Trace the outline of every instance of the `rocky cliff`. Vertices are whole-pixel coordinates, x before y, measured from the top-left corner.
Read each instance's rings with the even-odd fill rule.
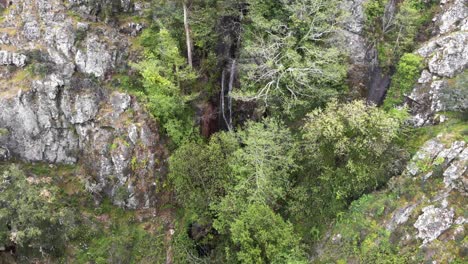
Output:
[[[149,0],[0,0],[0,79],[0,162],[7,161],[48,168],[40,173],[41,177],[58,168],[57,164],[77,165],[81,170],[70,170],[58,181],[67,193],[81,185],[74,182],[76,174],[84,175],[86,189],[94,195],[94,200],[76,196],[86,207],[80,214],[81,227],[92,230],[84,237],[77,236],[70,246],[70,254],[85,255],[90,259],[109,253],[108,264],[120,261],[127,251],[118,256],[110,248],[130,248],[144,255],[151,250],[160,250],[158,259],[166,257],[166,263],[172,263],[173,254],[178,248],[172,248],[171,240],[176,232],[186,234],[185,223],[177,227],[175,209],[158,210],[167,205],[172,206],[172,189],[162,194],[158,185],[166,175],[167,142],[156,121],[133,95],[123,90],[118,75],[129,75],[131,62],[141,58],[135,39],[145,26],[143,16],[151,16]],[[410,109],[412,125],[430,130],[422,136],[424,144],[415,144],[419,149],[408,163],[403,174],[393,178],[382,190],[363,196],[338,215],[325,232],[310,230],[316,245],[313,261],[320,263],[378,263],[386,261],[393,263],[448,263],[466,259],[468,252],[467,232],[468,154],[466,120],[456,120],[447,112],[456,111],[466,115],[468,108],[467,72],[468,58],[468,6],[466,0],[441,0],[429,25],[430,33],[419,41],[413,53],[423,58],[424,64],[412,92],[404,95],[405,105]],[[354,92],[352,98],[365,98],[371,103],[382,104],[396,66],[384,73],[380,66],[376,44],[371,45],[365,23],[365,4],[371,0],[343,0],[340,7],[346,12],[336,44],[349,53],[348,84]],[[218,130],[216,104],[206,103],[201,111],[202,134],[207,137]],[[145,250],[120,241],[122,237],[132,240],[141,240]],[[106,199],[121,208],[132,209],[158,208],[154,210],[123,210],[112,207],[106,202],[96,205]],[[153,242],[142,235],[155,233]],[[0,254],[8,250],[1,244]],[[231,63],[231,73],[237,68]],[[132,225],[134,229],[122,230]],[[196,250],[204,251],[204,245]],[[134,232],[141,229],[144,233]]]
[[[84,164],[89,174],[86,186],[99,200],[105,196],[110,197],[114,204],[130,208],[146,208],[154,205],[156,184],[163,174],[166,152],[157,125],[138,102],[130,95],[112,88],[112,75],[128,70],[127,64],[135,54],[131,48],[132,38],[144,27],[131,19],[142,14],[146,4],[142,2],[103,0],[99,1],[19,0],[9,2],[0,26],[0,129],[0,159],[12,158],[32,162]],[[113,18],[116,13],[127,17],[124,23]]]
[[[400,176],[392,179],[387,190],[367,195],[354,202],[349,211],[338,219],[324,239],[317,247],[316,251],[318,255],[315,260],[321,263],[325,262],[352,263],[384,263],[377,261],[390,259],[398,263],[462,263],[457,261],[466,258],[468,247],[466,239],[466,230],[468,226],[467,212],[468,178],[468,147],[466,143],[466,139],[456,140],[457,136],[453,134],[441,134],[425,143],[408,164],[404,173]]]
[[[419,44],[413,53],[423,57],[424,65],[416,84],[410,94],[406,94],[406,106],[410,109],[412,125],[416,127],[423,127],[411,138],[424,137],[429,138],[415,154],[408,164],[403,174],[392,179],[384,190],[365,195],[353,203],[348,210],[339,215],[314,250],[316,254],[312,259],[314,263],[465,263],[468,250],[466,231],[468,226],[467,210],[468,180],[468,156],[466,121],[458,121],[448,112],[453,111],[461,112],[462,119],[466,117],[468,106],[467,74],[468,58],[468,6],[465,0],[440,1],[436,14],[429,25],[431,32],[428,40]],[[344,31],[348,39],[351,67],[349,73],[351,83],[360,84],[372,94],[371,78],[372,74],[372,61],[366,46],[366,37],[362,30],[363,13],[362,8],[366,1],[345,1],[345,7],[352,11]],[[443,131],[436,136],[432,134]]]
[[[468,66],[468,6],[465,0],[440,1],[440,12],[432,19],[434,26],[432,38],[420,46],[415,53],[423,57],[426,65],[414,89],[408,97],[408,103],[414,116],[413,121],[416,126],[420,126],[444,121],[444,116],[440,121],[440,115],[437,115],[438,112],[447,111],[466,111],[468,108],[468,92],[466,83],[467,75],[466,70]]]

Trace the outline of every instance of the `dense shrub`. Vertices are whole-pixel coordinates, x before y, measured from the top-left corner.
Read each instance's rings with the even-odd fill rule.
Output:
[[[403,56],[398,64],[396,72],[392,79],[392,82],[389,90],[388,90],[386,98],[384,102],[384,108],[388,110],[395,106],[400,105],[404,102],[404,96],[409,94],[412,90],[418,78],[423,67],[423,58],[417,55],[410,53],[403,55]]]
[[[323,222],[332,217],[345,208],[347,204],[367,192],[374,190],[399,171],[392,162],[400,155],[396,144],[399,134],[399,129],[406,116],[405,114],[389,114],[384,111],[373,106],[366,106],[364,102],[357,101],[346,104],[341,104],[331,101],[325,109],[319,109],[310,113],[303,128],[303,153],[302,162],[304,166],[297,177],[297,185],[290,193],[289,205],[287,209],[292,217],[298,223],[298,227],[306,234],[313,228],[323,227]]]
[[[20,258],[31,256],[45,256],[49,255],[58,256],[64,253],[65,243],[69,240],[69,236],[75,225],[75,216],[73,211],[63,206],[58,198],[59,190],[56,186],[54,186],[50,177],[28,176],[16,166],[12,165],[7,169],[1,172],[0,177],[0,245],[8,247],[14,247]]]

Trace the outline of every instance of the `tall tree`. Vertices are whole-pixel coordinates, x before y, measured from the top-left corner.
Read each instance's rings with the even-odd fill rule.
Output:
[[[193,62],[192,47],[192,43],[190,31],[189,18],[189,9],[190,1],[186,0],[183,0],[182,3],[183,7],[184,19],[184,26],[186,38],[187,58],[189,67],[193,67]]]
[[[293,115],[300,110],[307,111],[341,92],[343,80],[346,74],[345,64],[339,50],[329,45],[329,39],[334,34],[340,16],[339,1],[333,0],[304,0],[282,1],[250,0],[248,14],[243,30],[243,42],[241,54],[241,63],[243,93],[238,97],[242,99],[263,101],[270,108],[280,110],[276,113]]]
[[[303,264],[307,263],[306,259],[300,249],[300,239],[295,233],[292,224],[286,221],[267,206],[263,204],[255,203],[246,206],[245,211],[230,225],[231,239],[233,246],[229,249],[237,263],[244,263],[248,264],[261,263],[290,263]]]
[[[24,256],[44,256],[49,254],[60,255],[67,240],[69,232],[74,225],[74,218],[72,211],[60,205],[61,200],[57,200],[59,189],[54,186],[50,177],[41,177],[31,176],[27,177],[17,166],[12,165],[0,174],[0,246],[15,246],[17,252]]]
[[[400,166],[395,166],[401,154],[397,142],[399,135],[399,129],[406,117],[405,113],[391,114],[373,106],[366,106],[365,102],[359,101],[343,104],[332,101],[323,109],[317,109],[310,113],[303,128],[303,159],[304,169],[298,178],[298,187],[291,195],[296,198],[290,200],[291,204],[289,209],[296,220],[310,219],[316,222],[323,221],[323,217],[332,217],[351,201],[359,197],[364,193],[374,190],[391,177],[399,173]]]
[[[145,51],[145,59],[135,66],[143,77],[142,81],[143,89],[142,94],[146,100],[146,104],[152,114],[161,124],[174,143],[178,146],[190,138],[194,133],[194,123],[190,108],[186,103],[193,98],[191,91],[187,89],[196,77],[193,71],[185,63],[178,47],[177,42],[166,28],[161,27],[157,31],[150,29],[144,31],[141,37],[142,44],[146,47]]]

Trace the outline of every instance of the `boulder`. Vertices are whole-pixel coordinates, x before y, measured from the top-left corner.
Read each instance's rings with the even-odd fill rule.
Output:
[[[465,148],[461,153],[456,160],[451,163],[449,167],[445,170],[443,174],[444,178],[444,183],[447,188],[454,188],[456,189],[465,195],[468,195],[468,148]]]
[[[79,70],[85,73],[93,75],[97,77],[103,77],[105,73],[113,67],[116,59],[116,53],[109,49],[106,43],[99,41],[99,37],[96,35],[92,35],[87,37],[86,42],[86,50],[78,50],[75,57],[75,62]]]
[[[422,148],[419,150],[408,164],[407,167],[407,171],[411,176],[415,176],[419,174],[421,169],[418,164],[422,162],[427,163],[429,163],[433,161],[441,151],[445,149],[444,143],[443,145],[438,138],[434,139],[430,140],[424,144]]]
[[[445,231],[450,228],[453,222],[454,218],[454,213],[453,209],[451,210],[440,208],[436,208],[433,204],[422,209],[423,212],[418,218],[414,225],[414,226],[418,231],[417,237],[423,239],[423,245],[424,245],[436,239]]]
[[[25,66],[27,61],[27,56],[22,54],[17,53],[3,50],[1,50],[0,53],[0,65],[13,65],[21,68]]]
[[[392,231],[398,226],[403,224],[407,222],[411,214],[417,206],[417,204],[407,205],[406,207],[395,210],[389,223],[387,223],[386,228],[387,230]]]
[[[434,43],[429,42],[417,51],[417,53],[429,59],[428,64],[429,72],[433,75],[444,77],[451,78],[465,70],[468,65],[468,32],[457,32],[441,38],[433,40]]]
[[[442,3],[444,9],[445,7],[445,11],[434,19],[439,23],[439,30],[440,34],[445,34],[449,32],[453,31],[457,29],[462,30],[466,30],[468,22],[468,7],[465,0],[454,0],[449,3]]]

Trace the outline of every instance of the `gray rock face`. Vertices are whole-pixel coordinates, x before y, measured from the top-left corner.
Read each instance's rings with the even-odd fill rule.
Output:
[[[464,160],[468,157],[464,156],[468,153],[464,154],[462,153],[465,149],[466,143],[462,141],[457,141],[453,142],[450,148],[442,150],[439,154],[438,154],[436,159],[440,159],[443,158],[446,165],[452,162],[455,158],[459,157],[461,159],[459,160]]]
[[[449,167],[444,171],[443,175],[444,177],[444,181],[446,188],[454,188],[466,195],[468,195],[468,147],[463,150],[463,151],[453,163],[451,163]]]
[[[415,208],[416,208],[417,204],[413,204],[403,208],[396,210],[393,215],[391,220],[390,221],[386,226],[387,230],[392,231],[399,225],[401,225],[407,222],[411,214]]]
[[[344,27],[348,32],[356,34],[361,35],[363,31],[365,18],[364,15],[364,4],[369,0],[345,0],[347,1],[342,1],[341,8],[348,13],[343,23]]]
[[[318,263],[335,263],[342,259],[348,262],[359,262],[362,251],[355,255],[349,248],[355,248],[356,241],[360,241],[364,246],[366,242],[377,243],[387,238],[381,234],[382,230],[386,229],[390,243],[398,248],[398,252],[404,254],[408,252],[418,258],[406,260],[410,262],[425,263],[451,263],[460,257],[455,252],[462,252],[466,246],[464,242],[468,220],[466,216],[466,200],[467,194],[466,189],[466,162],[468,154],[467,142],[461,141],[455,141],[450,138],[451,134],[442,134],[428,141],[413,158],[412,162],[425,165],[415,174],[408,178],[408,172],[391,179],[387,189],[373,192],[371,202],[366,198],[361,198],[358,203],[360,208],[349,212],[344,216],[349,222],[336,224],[332,229],[327,231],[320,242],[313,248],[316,254],[312,260]],[[376,208],[382,208],[380,212],[376,214]],[[441,184],[441,179],[449,185]],[[351,225],[354,231],[348,232]]]
[[[406,224],[411,217],[414,217],[416,208],[423,204],[424,206],[413,225],[415,229],[415,235],[410,229],[408,234],[409,238],[416,237],[422,239],[422,247],[430,246],[432,241],[438,239],[440,235],[450,229],[450,234],[449,239],[453,240],[459,230],[451,227],[464,224],[464,216],[456,216],[453,206],[464,206],[463,202],[460,204],[453,204],[459,195],[466,197],[468,194],[468,176],[467,172],[468,158],[468,150],[467,143],[463,141],[455,141],[448,147],[440,141],[443,135],[439,136],[426,142],[421,149],[417,152],[409,163],[406,172],[413,177],[414,184],[422,180],[423,184],[422,189],[425,184],[433,184],[427,182],[434,173],[437,165],[442,173],[436,177],[443,177],[444,187],[440,188],[437,193],[427,193],[420,199],[416,202],[411,203],[394,211],[391,219],[386,225],[387,230],[393,232],[397,229],[401,230],[408,230],[399,226]]]
[[[0,87],[0,159],[12,157],[32,162],[40,162],[73,164],[77,163],[84,164],[88,175],[86,186],[88,190],[94,193],[97,200],[105,196],[110,197],[114,204],[131,209],[146,208],[154,205],[156,200],[155,185],[162,173],[167,154],[159,135],[158,126],[130,95],[105,89],[105,77],[109,77],[117,67],[126,67],[122,58],[126,56],[130,40],[129,35],[121,34],[119,26],[104,25],[96,15],[99,9],[112,8],[113,12],[130,11],[133,7],[132,2],[127,0],[118,1],[118,5],[113,5],[117,1],[105,0],[100,1],[72,0],[66,2],[59,0],[39,0],[35,1],[17,0],[0,26],[22,28],[14,35],[7,35],[1,38],[3,42],[12,45],[12,49],[25,50],[25,54],[38,50],[42,57],[50,66],[45,77],[35,78],[27,84],[22,83],[19,87]],[[20,72],[28,61],[25,55],[0,50],[0,65],[15,65]],[[93,24],[83,21],[77,21],[69,13],[75,11],[83,15],[82,20],[90,19]],[[9,74],[0,74],[1,78],[9,78]],[[6,70],[0,66],[0,72]]]
[[[452,1],[445,1],[446,11],[441,14],[435,18],[439,25],[440,34],[444,34],[456,30],[466,30],[468,22],[467,18],[468,16],[468,8],[465,0],[454,0]]]
[[[341,8],[346,14],[344,21],[342,23],[342,27],[341,34],[343,38],[343,49],[347,51],[350,61],[350,67],[348,71],[348,77],[350,85],[354,91],[362,95],[368,92],[371,85],[371,73],[376,62],[376,53],[375,49],[369,49],[367,40],[364,31],[365,18],[364,15],[364,5],[368,0],[347,0],[341,2]]]
[[[427,68],[423,71],[418,81],[410,96],[411,100],[410,104],[413,115],[413,123],[417,126],[421,126],[438,122],[438,120],[434,118],[438,112],[448,110],[465,110],[468,106],[468,101],[462,99],[449,105],[441,99],[443,95],[451,90],[450,83],[450,79],[460,74],[464,74],[468,66],[468,23],[468,7],[465,0],[441,1],[442,11],[432,20],[436,23],[439,34],[421,46],[416,53],[424,58],[427,64]]]
[[[430,73],[434,76],[451,78],[466,69],[468,62],[468,33],[464,32],[455,32],[455,33],[442,37],[443,38],[433,40],[427,43],[416,52],[425,58],[429,58],[428,65]]]
[[[120,12],[127,12],[132,11],[133,5],[132,0],[96,0],[92,1],[86,0],[68,0],[70,7],[76,10],[85,15],[88,15],[90,19],[102,13],[106,13],[110,14]]]
[[[413,226],[418,230],[418,238],[423,239],[423,245],[436,239],[445,231],[452,225],[454,216],[454,211],[452,210],[437,208],[432,205],[422,209],[424,214],[421,214]]]
[[[341,2],[341,9],[347,14],[342,24],[340,34],[343,38],[342,45],[343,50],[347,51],[349,57],[350,65],[348,69],[348,81],[349,85],[352,89],[352,96],[359,98],[366,97],[368,102],[378,105],[382,103],[384,99],[386,91],[390,84],[390,78],[389,74],[383,72],[378,63],[378,53],[375,47],[368,40],[367,32],[364,31],[365,21],[364,6],[369,0],[347,0]]]
[[[17,67],[24,67],[26,64],[27,58],[25,55],[17,53],[6,51],[2,50],[1,52],[0,50],[0,65],[13,65]]]
[[[11,151],[13,155],[18,154],[24,159],[28,161],[41,161],[71,163],[75,162],[76,158],[67,154],[76,149],[77,143],[76,138],[71,131],[63,130],[67,125],[66,121],[60,118],[59,110],[60,111],[55,100],[63,83],[54,76],[50,76],[48,79],[34,82],[30,91],[23,93],[21,91],[15,96],[11,98],[0,98],[0,106],[3,110],[0,116],[0,126],[7,128],[10,132],[8,137],[2,139],[2,144],[7,146]]]
[[[407,167],[407,171],[411,176],[415,176],[419,174],[421,170],[419,163],[423,162],[428,163],[432,162],[442,150],[444,150],[445,146],[437,139],[432,139],[424,144],[424,146],[419,150],[408,164]]]
[[[436,163],[445,167],[446,169],[444,173],[444,181],[447,188],[461,185],[454,183],[457,182],[463,184],[464,182],[466,187],[467,180],[466,176],[468,157],[468,148],[465,142],[461,141],[456,141],[447,149],[443,143],[441,143],[439,137],[428,141],[423,146],[414,156],[407,166],[406,171],[410,176],[416,176],[421,173],[425,173],[420,166],[424,165],[425,166],[429,164]],[[462,191],[467,188],[462,187],[459,191]],[[429,178],[431,174],[426,177]]]
[[[79,50],[76,52],[75,62],[79,69],[80,70],[85,73],[92,74],[97,77],[103,77],[105,73],[109,70],[114,66],[113,64],[116,59],[116,53],[111,51],[105,43],[100,42],[98,36],[93,35],[86,38],[86,47],[85,51]]]

